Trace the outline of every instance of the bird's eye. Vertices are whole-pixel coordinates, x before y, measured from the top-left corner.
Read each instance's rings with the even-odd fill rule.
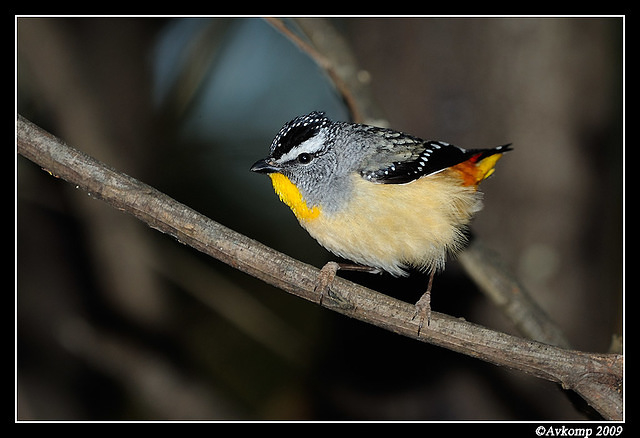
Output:
[[[312,154],[308,153],[300,153],[297,158],[298,162],[302,164],[306,164],[310,162],[311,161],[313,157]]]

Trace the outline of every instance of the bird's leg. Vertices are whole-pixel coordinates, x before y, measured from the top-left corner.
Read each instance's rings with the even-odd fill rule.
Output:
[[[338,263],[332,261],[327,263],[322,267],[318,276],[318,281],[314,289],[315,291],[320,293],[319,304],[322,304],[324,296],[328,293],[330,284],[333,282],[338,270],[347,270],[372,273],[380,273],[379,269],[359,265]]]
[[[422,295],[415,305],[416,309],[415,313],[412,319],[414,319],[418,316],[420,316],[420,320],[418,330],[418,335],[419,335],[424,323],[425,318],[427,322],[427,327],[430,323],[431,313],[431,289],[435,272],[433,269],[430,274],[430,275],[426,292]]]
[[[318,304],[322,305],[322,302],[325,295],[328,292],[329,286],[333,281],[340,267],[338,263],[332,261],[327,263],[321,268],[316,285],[313,291],[321,293]]]

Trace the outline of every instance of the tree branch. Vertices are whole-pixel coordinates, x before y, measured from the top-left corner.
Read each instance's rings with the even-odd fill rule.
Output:
[[[61,178],[118,209],[129,213],[157,230],[175,237],[179,241],[287,292],[316,303],[320,301],[319,293],[315,291],[319,270],[289,257],[217,223],[151,187],[111,168],[89,156],[69,146],[19,115],[17,122],[18,153],[37,164],[54,176]],[[623,355],[614,354],[595,354],[564,349],[498,332],[436,312],[432,313],[430,326],[418,333],[418,323],[412,320],[414,306],[337,277],[322,301],[322,306],[340,313],[408,337],[433,344],[492,363],[528,373],[536,377],[559,383],[566,389],[573,389],[606,419],[622,420],[622,383]]]

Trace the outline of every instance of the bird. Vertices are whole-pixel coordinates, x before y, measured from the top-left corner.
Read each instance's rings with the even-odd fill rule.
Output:
[[[268,156],[251,165],[251,171],[269,176],[275,192],[283,203],[290,208],[301,226],[322,246],[335,255],[371,272],[385,272],[394,277],[405,277],[413,270],[429,273],[429,281],[426,290],[415,304],[415,317],[420,316],[418,334],[431,317],[431,289],[435,273],[444,270],[446,259],[454,257],[466,246],[471,219],[483,206],[479,184],[493,173],[497,162],[505,152],[512,150],[511,144],[490,148],[466,149],[441,141],[426,140],[400,131],[364,124],[330,120],[322,110],[298,116],[284,124],[271,143]],[[329,262],[320,272],[329,273],[324,280],[325,285],[330,282],[338,269],[349,269],[348,265]]]

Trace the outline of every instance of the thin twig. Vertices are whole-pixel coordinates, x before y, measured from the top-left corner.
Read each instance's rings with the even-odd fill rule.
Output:
[[[546,312],[536,303],[528,292],[509,271],[504,265],[498,255],[485,246],[479,239],[473,239],[469,246],[459,255],[458,259],[468,274],[480,288],[509,318],[523,335],[531,339],[564,348],[570,348],[570,343],[559,328],[550,318]]]
[[[266,20],[275,28],[283,34],[301,50],[312,58],[328,75],[349,109],[353,122],[364,122],[364,116],[360,111],[364,106],[358,103],[353,92],[354,87],[347,84],[348,79],[339,74],[335,67],[335,63],[330,61],[326,56],[322,54],[310,44],[302,39],[288,28],[281,19],[267,18]],[[309,23],[320,23],[321,21],[313,21]],[[298,21],[300,24],[305,22]]]
[[[319,270],[289,257],[217,223],[151,187],[111,168],[89,156],[71,147],[22,117],[18,115],[17,126],[18,152],[53,175],[63,179],[103,201],[140,219],[151,227],[168,234],[180,241],[233,267],[297,296],[316,303],[320,301],[319,292],[315,291]],[[446,348],[499,365],[522,371],[540,378],[560,383],[564,388],[574,390],[605,418],[621,421],[623,410],[621,385],[622,381],[623,355],[614,354],[597,354],[568,350],[498,332],[433,311],[430,325],[418,334],[418,322],[413,320],[414,306],[336,277],[322,302],[322,306],[396,333]]]

